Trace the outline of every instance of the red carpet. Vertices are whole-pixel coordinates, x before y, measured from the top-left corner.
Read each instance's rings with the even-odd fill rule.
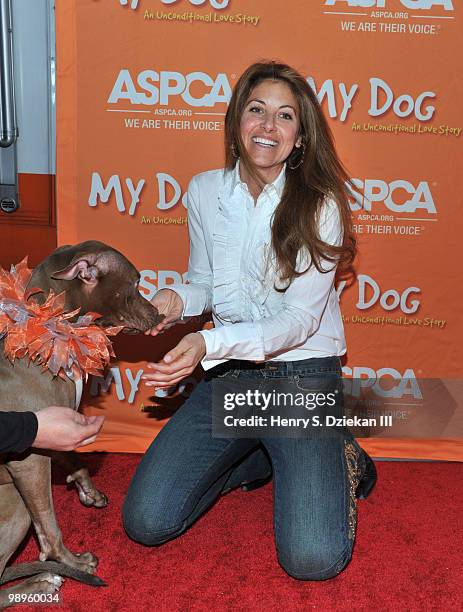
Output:
[[[97,589],[67,579],[61,590],[63,605],[47,609],[107,611],[146,610],[177,611],[204,610],[382,610],[457,610],[463,608],[463,517],[463,465],[455,463],[378,462],[379,482],[370,499],[359,503],[359,526],[353,560],[343,573],[333,580],[320,583],[305,583],[289,578],[278,565],[274,550],[272,528],[272,485],[249,493],[234,492],[225,497],[182,537],[159,548],[145,548],[130,541],[123,532],[120,516],[121,503],[139,455],[89,455],[89,464],[97,471],[94,477],[98,487],[110,497],[110,505],[104,510],[84,509],[73,491],[66,491],[62,477],[57,473],[54,487],[55,505],[65,542],[75,552],[90,550],[100,558],[98,573],[110,586]],[[32,537],[16,562],[37,559],[37,545]],[[38,610],[21,605],[20,610]]]

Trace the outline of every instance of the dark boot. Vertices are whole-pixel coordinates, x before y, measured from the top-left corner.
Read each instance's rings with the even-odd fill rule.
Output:
[[[267,454],[261,446],[255,450],[236,466],[231,470],[230,475],[223,488],[222,495],[232,490],[239,487],[244,491],[249,491],[254,490],[270,482],[272,475],[272,470],[270,460]]]
[[[369,496],[373,489],[376,483],[377,479],[377,471],[374,463],[370,456],[363,450],[364,462],[364,467],[363,474],[360,480],[356,490],[356,495],[358,499],[365,499]]]

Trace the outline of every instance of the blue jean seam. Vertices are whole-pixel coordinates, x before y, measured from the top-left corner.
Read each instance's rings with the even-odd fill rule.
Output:
[[[301,375],[297,374],[293,377],[294,379],[294,383],[297,389],[301,390],[302,391],[310,391],[313,389],[311,388],[306,388],[302,386],[301,385],[301,379],[304,380],[308,377],[305,375]],[[336,379],[336,383],[339,383],[336,388],[340,393],[343,389],[341,376],[337,372],[332,374],[337,374]],[[335,388],[334,386],[333,384],[333,388]]]
[[[345,453],[345,440],[341,448],[342,461],[344,474],[343,483],[344,512],[343,530],[343,534],[345,541],[347,541],[349,546],[348,530],[349,528],[348,526],[349,518],[350,490],[347,483],[348,479],[348,474],[347,461]]]

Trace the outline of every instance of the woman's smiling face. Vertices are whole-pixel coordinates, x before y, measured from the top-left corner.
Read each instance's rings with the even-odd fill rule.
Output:
[[[300,126],[298,105],[296,99],[289,86],[284,81],[265,80],[260,83],[252,90],[243,112],[240,125],[241,138],[248,154],[259,172],[270,182],[275,180],[282,168],[285,161],[291,153],[294,147],[301,147],[301,139],[298,135]]]

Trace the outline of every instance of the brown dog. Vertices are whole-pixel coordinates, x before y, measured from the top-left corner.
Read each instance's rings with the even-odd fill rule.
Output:
[[[41,573],[11,588],[0,591],[0,608],[10,605],[10,594],[55,593],[61,584],[60,575],[69,575],[93,584],[102,583],[92,575],[98,560],[90,553],[74,554],[65,547],[54,512],[51,491],[50,456],[58,460],[68,473],[67,482],[75,482],[81,502],[87,506],[104,507],[107,503],[106,497],[95,488],[86,468],[81,465],[78,454],[66,453],[45,453],[29,451],[20,455],[0,455],[0,584],[25,575]],[[43,302],[51,288],[56,294],[66,290],[66,313],[81,307],[81,313],[96,312],[103,316],[96,322],[103,326],[122,326],[130,333],[147,331],[162,319],[156,309],[141,296],[137,288],[139,275],[135,267],[119,252],[100,242],[90,241],[74,246],[66,246],[58,249],[35,269],[28,287],[39,287],[46,292],[29,298]],[[48,370],[44,372],[40,366],[31,364],[27,358],[11,363],[3,355],[3,342],[0,342],[0,377],[2,389],[0,411],[37,411],[50,405],[76,406],[76,385],[70,380],[52,376]],[[32,523],[36,531],[40,547],[40,563],[5,568],[10,557],[17,549]]]

